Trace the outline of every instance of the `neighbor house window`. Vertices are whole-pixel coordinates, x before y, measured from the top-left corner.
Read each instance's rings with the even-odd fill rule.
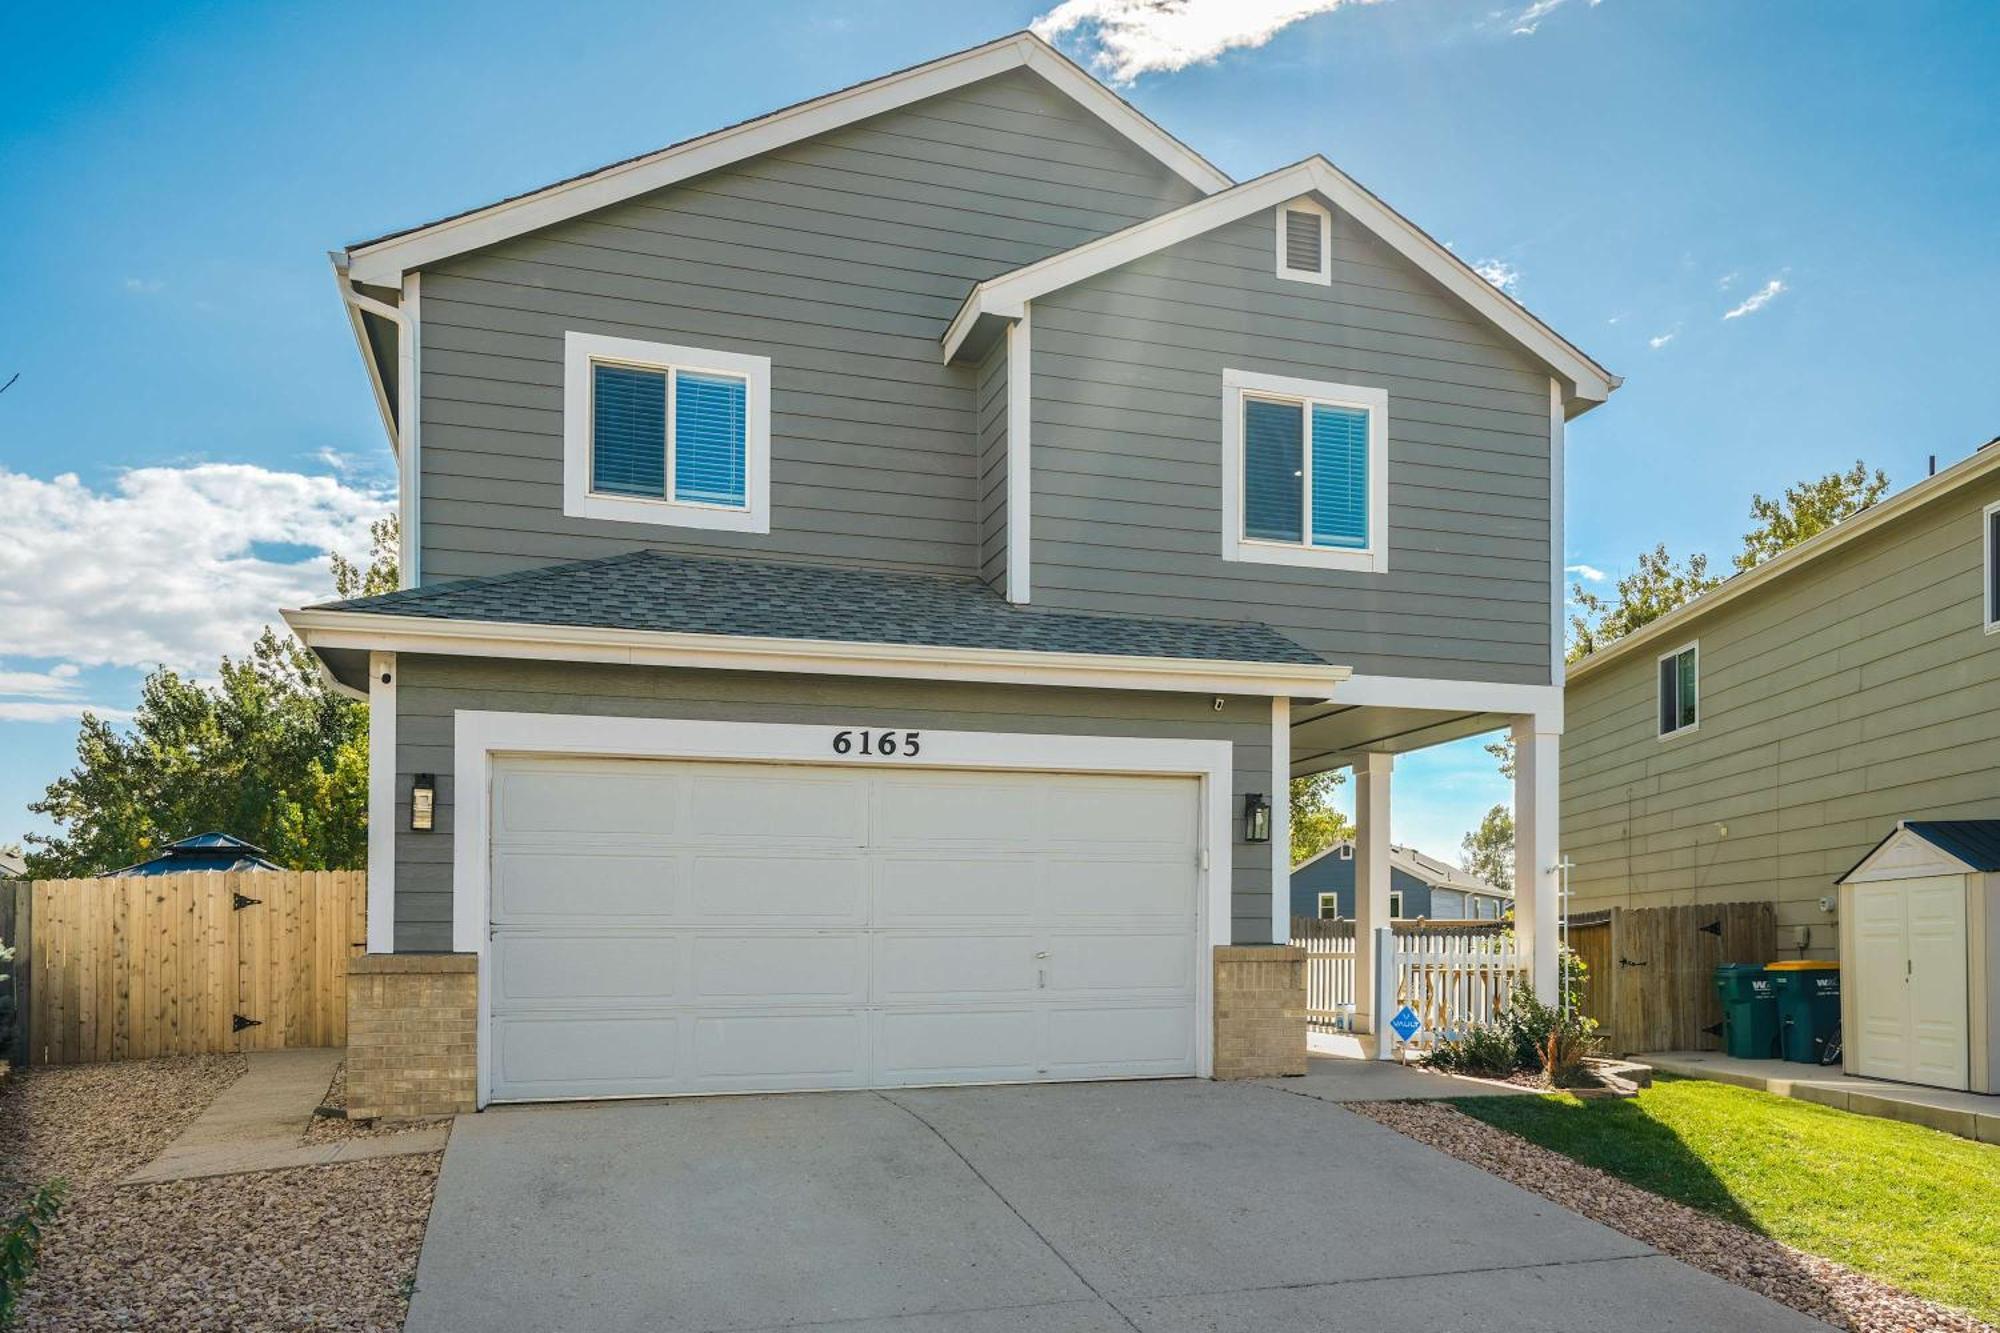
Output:
[[[1380,572],[1387,568],[1387,393],[1382,390],[1225,369],[1223,402],[1224,486],[1222,555],[1230,560]]]
[[[1392,891],[1389,896],[1389,902],[1390,918],[1400,920],[1403,916],[1403,893],[1399,891]]]
[[[1338,895],[1334,893],[1319,893],[1318,898],[1318,918],[1324,920],[1332,920],[1339,919]]]
[[[1278,207],[1276,217],[1276,275],[1281,278],[1327,285],[1331,284],[1331,216],[1327,209],[1308,197]]]
[[[1338,859],[1345,860],[1353,860],[1354,850],[1352,843],[1347,844],[1342,844],[1339,848]]]
[[[564,420],[565,462],[564,513],[574,517],[755,532],[768,532],[769,416],[770,361],[764,357],[573,332],[566,336]]]
[[[1986,633],[2000,632],[2000,501],[1987,506],[1983,512],[1984,534],[1984,620]]]
[[[1691,644],[1658,657],[1658,698],[1659,734],[1662,738],[1695,729],[1698,721],[1698,645]]]

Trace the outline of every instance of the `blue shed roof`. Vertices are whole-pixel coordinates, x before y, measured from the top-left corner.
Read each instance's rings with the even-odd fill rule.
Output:
[[[267,859],[262,849],[232,835],[211,831],[169,843],[155,856],[145,861],[104,873],[98,877],[149,876],[198,872],[281,871],[285,868]]]

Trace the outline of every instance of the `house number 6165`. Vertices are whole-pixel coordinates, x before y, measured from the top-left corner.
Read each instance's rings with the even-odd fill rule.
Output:
[[[837,754],[845,755],[855,753],[865,756],[893,756],[916,757],[921,751],[920,731],[875,730],[840,730],[832,738],[832,749]]]

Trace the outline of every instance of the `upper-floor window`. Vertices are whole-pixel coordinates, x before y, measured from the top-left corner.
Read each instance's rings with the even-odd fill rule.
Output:
[[[2000,500],[1986,506],[1983,512],[1984,536],[1984,589],[1983,596],[1985,629],[1988,634],[2000,633]]]
[[[1403,892],[1393,890],[1390,894],[1390,919],[1403,919]]]
[[[1222,552],[1224,559],[1378,572],[1386,568],[1387,394],[1383,390],[1232,370],[1224,370],[1224,523]]]
[[[770,360],[765,357],[572,332],[566,335],[564,421],[564,513],[571,516],[737,531],[768,532],[769,420]]]
[[[1280,278],[1331,285],[1331,217],[1326,208],[1309,198],[1301,198],[1276,209],[1276,275]]]
[[[1658,657],[1658,702],[1659,734],[1661,738],[1696,729],[1698,721],[1698,645],[1690,644]]]

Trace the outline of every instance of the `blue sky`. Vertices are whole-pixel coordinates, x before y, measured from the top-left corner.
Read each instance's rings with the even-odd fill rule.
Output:
[[[77,710],[127,708],[148,663],[201,669],[328,580],[313,551],[333,542],[359,554],[366,522],[385,501],[389,453],[325,268],[327,248],[504,195],[1025,26],[1056,4],[763,3],[720,25],[710,5],[483,3],[40,7],[14,16],[0,58],[0,383],[0,502],[0,843],[34,826],[23,806],[70,761]],[[1069,0],[1068,49],[1129,77],[1126,96],[1240,178],[1320,151],[1494,277],[1628,383],[1570,432],[1568,562],[1615,576],[1654,541],[1726,555],[1739,541],[1749,496],[1863,457],[1904,486],[2000,431],[2000,132],[1988,81],[2000,61],[2000,24],[1989,3],[1813,4],[1803,0],[1199,1],[1179,23],[1119,22],[1133,0]],[[1442,853],[1507,789],[1474,743],[1407,758],[1399,768],[1396,837]]]

